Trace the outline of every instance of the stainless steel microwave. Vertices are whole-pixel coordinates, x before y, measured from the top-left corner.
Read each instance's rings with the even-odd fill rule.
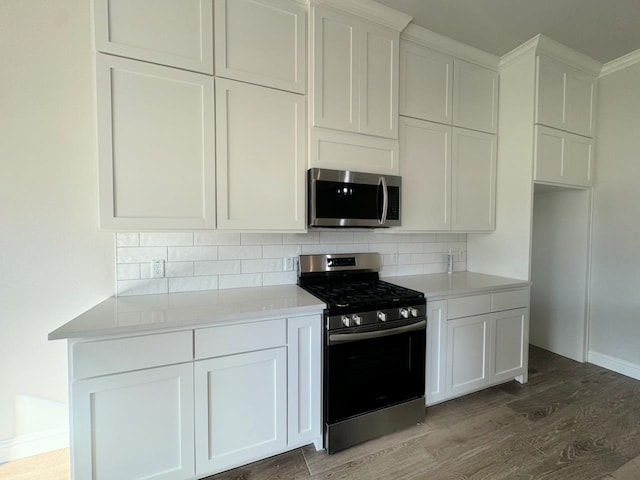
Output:
[[[400,222],[401,177],[397,176],[373,174],[369,173],[312,168],[308,172],[308,222],[310,227],[362,227],[367,228],[399,226]]]

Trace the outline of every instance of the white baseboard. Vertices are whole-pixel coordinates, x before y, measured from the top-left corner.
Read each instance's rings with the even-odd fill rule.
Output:
[[[588,362],[632,378],[640,380],[640,365],[624,360],[604,354],[592,351],[588,351]]]
[[[20,435],[9,439],[0,441],[0,464],[11,461],[67,447],[69,446],[69,435],[68,428],[64,427],[57,428],[44,431]]]

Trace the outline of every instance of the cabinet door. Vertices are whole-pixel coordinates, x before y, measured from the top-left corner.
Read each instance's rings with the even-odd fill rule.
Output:
[[[453,128],[452,153],[452,230],[461,231],[491,231],[495,229],[495,189],[496,167],[496,136],[490,134],[457,128]]]
[[[312,98],[313,112],[312,117],[313,125],[341,130],[357,132],[359,128],[359,44],[360,38],[355,17],[331,9],[313,5],[313,34],[312,61],[313,75]]]
[[[321,389],[322,385],[321,356],[322,337],[321,326],[322,322],[320,316],[314,316],[288,318],[288,421],[288,447],[293,448],[315,442],[321,449],[322,441]]]
[[[527,362],[529,321],[527,308],[514,309],[493,314],[492,354],[493,358],[491,363],[492,369],[491,382],[507,381],[525,373]]]
[[[498,82],[498,72],[460,60],[454,59],[453,90],[453,124],[460,127],[492,133],[497,133]]]
[[[562,169],[562,177],[563,183],[579,186],[583,186],[587,187],[592,185],[592,181],[594,146],[594,140],[590,138],[586,138],[578,135],[566,134],[565,148]]]
[[[432,405],[445,400],[445,389],[447,333],[447,300],[442,301],[429,302],[427,306],[427,342],[426,365],[426,390],[425,397],[427,405]]]
[[[564,128],[565,118],[565,66],[559,62],[538,55],[537,60],[537,88],[536,123],[538,123],[561,129]]]
[[[218,229],[303,230],[305,226],[305,101],[304,96],[224,79],[216,79],[217,155]]]
[[[491,372],[490,363],[490,337],[491,314],[461,318],[447,321],[447,355],[446,378],[446,394],[448,398],[459,396],[481,389],[489,384]]]
[[[189,363],[75,381],[71,384],[72,414],[72,459],[73,479],[128,479],[181,480],[194,477],[193,364]]]
[[[595,78],[569,66],[555,60],[541,56],[537,60],[537,90],[536,123],[590,137],[594,136]]]
[[[99,54],[97,58],[97,100],[101,225],[106,228],[133,229],[182,229],[215,227],[214,134],[214,95],[213,78],[205,75]]]
[[[592,186],[592,168],[594,144],[592,139],[572,134],[562,131],[542,126],[536,126],[536,139],[534,159],[534,181],[562,184],[572,186]]]
[[[402,228],[410,230],[449,230],[451,225],[450,219],[451,179],[451,126],[402,117],[400,121],[400,169],[403,180],[402,189]]]
[[[215,0],[215,75],[299,93],[304,93],[306,89],[306,9],[292,0]]]
[[[266,457],[284,450],[287,444],[286,347],[276,348],[204,360],[195,362],[195,412],[196,476],[211,474]]]
[[[573,69],[568,69],[566,79],[566,113],[565,117],[566,123],[566,129],[577,134],[592,137],[594,136],[594,121],[595,79],[588,75]]]
[[[360,99],[360,117],[359,132],[367,134],[398,139],[398,81],[399,33],[389,28],[361,21],[360,26]]]
[[[406,116],[447,124],[452,124],[453,58],[418,44],[401,39],[400,46],[400,61],[399,114]]]
[[[212,0],[95,0],[95,24],[96,46],[98,51],[209,74],[213,74],[213,13]]]

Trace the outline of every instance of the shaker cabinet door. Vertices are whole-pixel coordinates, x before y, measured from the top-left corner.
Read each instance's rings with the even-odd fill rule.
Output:
[[[286,347],[276,348],[209,359],[195,362],[195,413],[196,473],[198,477],[215,473],[248,463],[285,450],[287,443],[287,360]]]
[[[447,320],[447,352],[446,391],[447,397],[455,397],[481,389],[489,384],[491,373],[490,361],[491,337],[491,314]]]
[[[161,480],[183,480],[194,476],[194,442],[193,363],[189,363],[79,380],[71,384],[72,418],[72,462],[73,478],[87,480],[113,479],[130,480],[140,479]]]
[[[358,33],[358,26],[353,17],[333,9],[313,6],[313,83],[312,90],[313,114],[312,118],[313,126],[331,128],[346,131],[359,132],[359,65],[360,37]]]
[[[447,124],[452,124],[453,58],[449,56],[412,42],[405,40],[401,40],[400,47],[400,75],[399,114],[405,116]]]
[[[95,0],[95,25],[96,47],[98,51],[198,72],[213,74],[213,9],[212,0]]]
[[[215,75],[228,78],[303,94],[306,90],[306,8],[292,0],[215,0]]]
[[[305,230],[305,176],[306,172],[305,151],[305,96],[218,78],[216,84],[217,161],[218,229],[269,230]]]
[[[496,134],[497,132],[498,86],[498,72],[458,59],[454,59],[453,90],[453,125],[460,127]]]
[[[452,230],[459,231],[491,231],[495,229],[495,190],[496,168],[496,135],[453,127],[452,154]]]
[[[215,227],[214,88],[212,77],[182,70],[106,55],[97,54],[97,100],[101,227],[115,229],[194,229]]]
[[[398,69],[399,37],[398,33],[388,28],[373,24],[369,24],[362,22],[360,29],[360,133],[398,139]]]
[[[451,226],[451,130],[450,126],[402,117],[400,121],[400,163],[402,179],[402,228],[409,230],[435,230],[448,231]]]

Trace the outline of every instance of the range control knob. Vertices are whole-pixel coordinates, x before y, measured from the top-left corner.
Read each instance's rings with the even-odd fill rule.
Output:
[[[385,322],[387,319],[387,313],[386,313],[382,311],[378,311],[377,316],[378,318],[381,322]]]
[[[360,326],[362,322],[362,319],[360,315],[354,314],[352,316],[352,320],[354,324]]]
[[[346,327],[350,327],[351,325],[351,320],[348,316],[344,315],[343,315],[341,319],[342,320],[342,324]]]
[[[413,317],[417,317],[418,315],[418,310],[416,308],[412,307],[410,307],[409,310],[411,316]]]
[[[409,310],[406,308],[401,308],[399,311],[401,317],[407,319],[405,318],[409,318]]]

